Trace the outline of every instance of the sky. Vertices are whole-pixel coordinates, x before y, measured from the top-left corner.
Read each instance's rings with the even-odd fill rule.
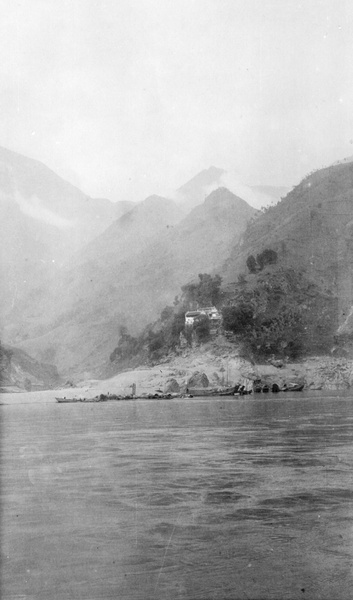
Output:
[[[231,171],[246,185],[292,186],[311,171],[353,154],[353,2],[347,0],[0,0],[0,145],[40,161],[93,197],[139,201],[151,194],[169,195],[201,170],[212,165]]]

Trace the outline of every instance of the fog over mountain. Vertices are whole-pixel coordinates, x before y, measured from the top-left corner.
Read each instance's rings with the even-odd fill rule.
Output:
[[[66,263],[74,253],[131,207],[132,203],[121,202],[115,204],[105,199],[92,199],[67,182],[41,163],[0,147],[0,211],[2,235],[0,241],[0,303],[3,320],[10,306],[14,307],[23,296],[35,288],[39,289],[49,285],[57,276],[58,269]]]
[[[352,162],[344,161],[310,175],[281,200],[285,188],[240,185],[229,177],[223,168],[209,167],[178,188],[177,200],[153,195],[138,203],[123,202],[114,204],[108,200],[90,198],[42,164],[2,148],[0,154],[0,206],[2,227],[0,272],[1,280],[1,339],[6,343],[22,349],[39,362],[56,365],[60,374],[98,375],[117,342],[122,324],[135,334],[159,316],[161,310],[179,294],[181,286],[197,277],[199,273],[220,273],[226,285],[247,273],[247,258],[269,248],[278,253],[280,267],[299,269],[326,293],[337,298],[337,315],[333,317],[336,329],[349,329],[353,303],[349,283],[351,258],[348,236],[351,219]],[[243,192],[242,197],[221,184],[226,179]],[[266,197],[271,202],[260,212],[252,206]]]
[[[255,208],[260,209],[261,207],[271,205],[277,203],[281,198],[287,194],[290,188],[270,186],[249,186],[243,183],[238,174],[234,171],[227,171],[223,169],[212,166],[196,175],[186,183],[176,190],[175,197],[176,201],[186,210],[190,210],[194,207],[203,202],[210,193],[220,187],[224,187],[230,190],[234,194],[243,199]]]
[[[138,204],[90,242],[65,264],[47,286],[35,287],[20,300],[9,314],[5,332],[11,340],[39,360],[56,364],[61,372],[97,373],[115,346],[121,325],[127,325],[134,333],[159,315],[160,311],[180,292],[180,286],[200,272],[213,270],[226,257],[245,229],[247,222],[256,211],[223,187],[211,194],[202,205],[195,207],[187,217],[173,201],[153,196]]]

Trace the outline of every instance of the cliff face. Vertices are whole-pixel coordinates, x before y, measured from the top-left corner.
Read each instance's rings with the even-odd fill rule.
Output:
[[[23,351],[13,347],[0,345],[0,392],[14,390],[19,391],[37,389],[48,389],[54,387],[60,383],[59,375],[55,366],[38,362]]]

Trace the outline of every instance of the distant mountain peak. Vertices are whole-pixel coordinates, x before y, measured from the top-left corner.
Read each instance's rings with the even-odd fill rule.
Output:
[[[186,197],[196,192],[199,196],[201,188],[201,193],[205,194],[204,189],[211,185],[213,185],[217,182],[220,181],[221,177],[225,172],[225,170],[211,165],[208,169],[205,169],[198,173],[183,185],[177,189],[177,194]]]
[[[240,198],[224,186],[221,186],[211,192],[205,199],[205,203],[219,202],[220,201],[231,200],[232,202],[237,201],[241,201],[239,202],[246,203],[242,198]]]
[[[212,166],[202,171],[176,190],[176,198],[178,202],[189,210],[202,203],[211,192],[219,188],[226,188],[238,197],[244,200],[253,207],[258,209],[264,206],[276,204],[282,196],[287,194],[289,188],[270,186],[257,186],[251,187],[243,183],[240,176],[236,170],[227,171],[217,167]]]

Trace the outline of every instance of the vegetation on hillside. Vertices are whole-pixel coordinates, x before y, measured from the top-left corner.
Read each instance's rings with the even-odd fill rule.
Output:
[[[320,353],[329,351],[333,346],[336,316],[336,301],[331,295],[324,296],[317,286],[305,278],[300,271],[278,267],[260,272],[250,281],[242,281],[222,309],[224,331],[232,332],[235,336],[235,341],[248,353],[257,359],[270,356],[295,359],[313,352]]]
[[[125,367],[133,361],[134,365],[158,360],[183,346],[206,343],[211,338],[210,321],[206,315],[200,315],[195,321],[192,327],[185,326],[185,311],[209,304],[216,305],[222,314],[222,331],[230,334],[235,346],[255,360],[277,357],[294,360],[312,353],[324,353],[332,349],[334,341],[334,333],[336,325],[336,301],[331,295],[324,296],[321,290],[298,270],[284,268],[278,265],[276,256],[268,251],[256,263],[262,267],[248,278],[244,276],[230,294],[221,288],[222,278],[218,275],[200,274],[197,282],[189,283],[183,286],[181,298],[176,298],[173,306],[168,306],[163,309],[159,320],[145,328],[140,336],[132,337],[125,328],[121,328],[118,344],[110,358],[111,362],[118,367]]]
[[[182,303],[184,307],[211,306],[218,306],[221,300],[221,285],[222,281],[221,277],[217,274],[213,277],[208,274],[204,273],[198,275],[200,281],[189,283],[181,287],[182,293]]]
[[[38,388],[47,389],[59,383],[60,379],[56,368],[54,365],[38,362],[21,349],[2,345],[0,340],[0,387],[14,386],[21,389],[31,390],[33,384]]]
[[[198,275],[198,281],[182,285],[180,298],[176,297],[173,306],[167,306],[161,311],[160,318],[154,323],[147,326],[139,336],[134,337],[129,334],[126,327],[121,327],[117,346],[110,356],[110,361],[118,366],[125,366],[133,359],[133,363],[157,360],[171,351],[175,351],[182,344],[189,346],[193,343],[202,343],[210,340],[210,324],[207,316],[201,314],[196,318],[192,327],[185,326],[185,313],[189,310],[204,306],[219,305],[222,296],[221,287],[222,280],[219,275],[212,276],[205,273]]]
[[[4,384],[7,378],[7,373],[10,363],[13,352],[9,349],[5,349],[3,345],[2,345],[0,340],[0,385]]]
[[[262,253],[257,254],[256,258],[252,255],[248,256],[246,263],[250,273],[255,273],[262,270],[267,265],[273,264],[277,263],[278,257],[277,252],[271,249],[265,249]]]

